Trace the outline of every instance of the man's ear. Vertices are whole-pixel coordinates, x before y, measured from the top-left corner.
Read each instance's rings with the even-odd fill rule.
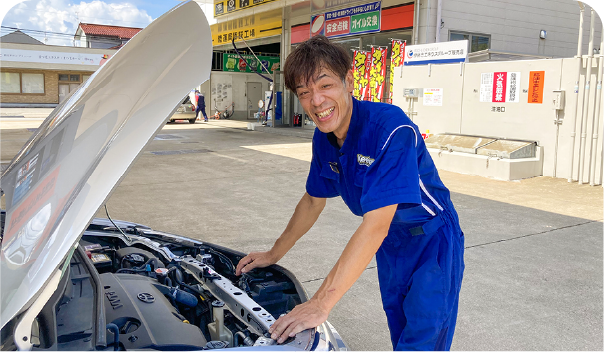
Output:
[[[354,89],[354,79],[353,75],[352,70],[348,70],[345,80],[346,82],[346,88],[349,93],[352,93]]]

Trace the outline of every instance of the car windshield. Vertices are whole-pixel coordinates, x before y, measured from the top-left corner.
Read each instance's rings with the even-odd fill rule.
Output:
[[[190,98],[188,95],[182,102],[181,104],[191,104]]]

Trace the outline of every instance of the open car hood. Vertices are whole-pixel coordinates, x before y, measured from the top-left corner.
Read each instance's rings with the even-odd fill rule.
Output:
[[[2,282],[0,290],[1,307],[0,322],[1,327],[32,303],[77,242],[94,215],[119,183],[141,151],[163,126],[188,92],[209,78],[211,68],[212,46],[210,29],[203,12],[197,3],[190,1],[177,6],[153,22],[133,38],[95,73],[68,99],[56,108],[33,135],[2,175],[1,186],[5,193],[6,215],[0,255],[0,273]]]

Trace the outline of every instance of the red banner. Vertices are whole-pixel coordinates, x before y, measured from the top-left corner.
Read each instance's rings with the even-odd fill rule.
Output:
[[[393,93],[393,87],[394,71],[395,67],[398,67],[403,65],[405,51],[406,41],[397,40],[393,39],[392,41],[391,64],[390,76],[389,103],[392,103]]]
[[[385,61],[387,54],[387,48],[378,48],[372,47],[372,53],[371,57],[372,61],[371,74],[370,85],[371,89],[370,96],[370,100],[374,102],[380,102],[383,96],[385,82],[386,66]]]
[[[365,81],[364,79],[365,84],[362,88],[362,92],[361,90],[363,100],[370,100],[370,82],[371,76],[372,60],[372,56],[370,52],[364,52],[366,53],[365,64]]]
[[[493,91],[492,102],[506,102],[506,90],[507,76],[507,72],[494,72],[493,87]]]

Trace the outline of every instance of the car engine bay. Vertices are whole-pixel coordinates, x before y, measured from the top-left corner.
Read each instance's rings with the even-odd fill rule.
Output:
[[[191,350],[254,346],[267,346],[276,344],[267,331],[277,318],[306,300],[306,294],[292,274],[276,265],[236,276],[235,266],[244,254],[218,246],[155,231],[140,225],[124,226],[119,232],[103,219],[95,219],[83,235],[71,257],[58,288],[37,317],[32,329],[32,350],[138,350],[143,349],[166,350]],[[319,335],[312,328],[284,342],[299,349],[313,349]],[[3,337],[2,348],[13,349]]]

